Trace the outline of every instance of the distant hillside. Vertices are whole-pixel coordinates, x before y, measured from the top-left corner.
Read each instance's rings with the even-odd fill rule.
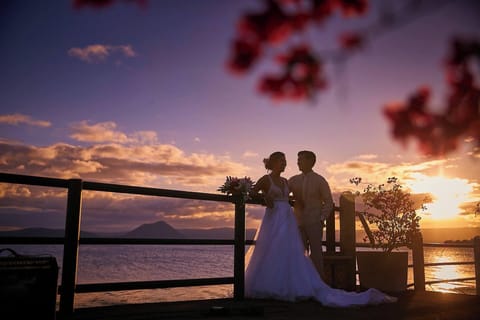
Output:
[[[472,228],[422,228],[421,231],[423,238],[423,243],[442,243],[446,242],[470,240],[476,236],[480,236],[480,228],[470,227]],[[363,239],[365,234],[363,230],[357,230],[356,235],[356,241],[359,243],[364,243]],[[337,238],[338,240],[338,233]]]
[[[480,236],[480,228],[469,227],[471,228],[430,228],[421,230],[423,237],[424,242],[436,242],[455,241],[459,241],[470,240],[476,236]]]
[[[144,224],[125,234],[124,237],[131,238],[155,238],[176,239],[181,239],[185,238],[183,234],[172,227],[164,221],[159,221],[154,223],[148,224]]]
[[[181,229],[177,230],[164,221],[158,221],[158,222],[147,224],[143,224],[136,228],[126,233],[94,233],[86,231],[81,231],[81,237],[104,237],[109,238],[114,237],[137,238],[154,238],[177,239],[234,239],[234,229],[232,228],[187,229]],[[27,228],[13,231],[0,231],[0,237],[64,237],[64,229],[32,228]],[[246,239],[253,239],[256,231],[255,229],[246,229]]]
[[[23,229],[10,231],[0,231],[0,236],[3,237],[64,237],[64,229],[36,228],[27,228]],[[97,237],[97,235],[93,233],[85,231],[81,231],[81,237]]]
[[[126,233],[96,233],[85,231],[81,231],[81,237],[85,238],[98,237],[154,238],[177,239],[234,239],[234,228],[184,229],[175,229],[167,223],[163,221],[159,221],[151,224],[144,224]],[[424,242],[429,243],[438,243],[470,240],[476,236],[480,236],[480,228],[422,228],[422,233]],[[26,228],[13,231],[0,231],[0,237],[64,237],[64,229],[32,228]],[[256,229],[246,229],[246,239],[253,239],[256,233]],[[363,242],[364,232],[357,229],[356,240],[359,244]],[[337,230],[335,238],[339,239],[339,235]]]
[[[191,239],[234,239],[234,228],[211,228],[207,229],[178,229],[186,238]],[[246,229],[246,239],[250,240],[254,238],[257,229]]]

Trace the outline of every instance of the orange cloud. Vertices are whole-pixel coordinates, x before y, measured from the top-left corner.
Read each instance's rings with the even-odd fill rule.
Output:
[[[77,58],[85,62],[90,63],[97,63],[106,61],[111,55],[118,53],[123,56],[129,58],[136,56],[136,52],[134,50],[131,45],[120,45],[116,46],[99,44],[92,44],[94,45],[89,45],[83,48],[79,48],[75,47],[68,50],[68,54],[73,57]]]
[[[248,168],[242,164],[231,160],[226,156],[221,156],[205,153],[195,153],[187,154],[177,146],[159,143],[155,131],[143,131],[127,134],[117,129],[116,122],[106,122],[90,124],[85,120],[72,125],[71,137],[78,141],[92,143],[91,145],[75,145],[64,143],[58,143],[41,147],[5,140],[0,140],[0,171],[60,178],[78,178],[112,183],[186,189],[190,186],[196,191],[214,191],[222,182],[226,175],[244,175]]]
[[[116,130],[116,124],[113,122],[105,122],[89,125],[87,121],[82,121],[72,125],[71,128],[74,132],[69,136],[73,139],[83,142],[94,142],[98,143],[105,142],[115,142],[124,143],[129,141],[126,134]]]
[[[16,113],[18,114],[16,114],[0,115],[0,124],[2,123],[12,125],[26,124],[29,125],[41,127],[50,127],[51,125],[50,121],[38,120],[32,119],[30,116]]]
[[[216,192],[217,187],[223,182],[226,175],[244,175],[249,170],[243,164],[233,161],[229,157],[203,153],[186,153],[177,146],[158,143],[155,132],[145,131],[128,135],[118,130],[115,123],[104,123],[89,125],[84,121],[72,127],[74,137],[83,142],[95,142],[89,145],[74,145],[62,142],[46,146],[34,146],[0,138],[0,171],[39,176],[66,178],[80,178],[84,180],[175,189],[210,192]],[[86,191],[83,195],[83,213],[82,224],[86,230],[111,231],[124,231],[143,223],[165,220],[177,227],[207,227],[232,226],[233,205],[223,203],[206,202],[156,197],[149,197]],[[0,226],[7,228],[34,226],[63,227],[65,218],[66,190],[6,184],[0,184]]]
[[[458,180],[471,187],[466,195],[463,203],[460,203],[461,214],[473,215],[472,207],[477,203],[480,198],[479,182],[477,177],[473,177],[467,170],[464,178],[459,178],[464,167],[458,163],[458,159],[448,159],[434,160],[393,164],[387,162],[375,161],[368,161],[352,160],[334,164],[327,166],[328,180],[334,192],[340,192],[348,190],[353,190],[358,191],[359,189],[349,183],[349,179],[355,177],[362,177],[362,184],[376,184],[385,183],[388,177],[394,176],[398,178],[401,184],[409,188],[419,183],[420,177],[433,181],[444,176],[443,180],[452,182]],[[442,186],[431,185],[430,189],[413,190],[413,196],[421,200],[427,195],[435,201],[435,189]],[[451,170],[453,178],[444,175],[446,170]],[[454,194],[453,190],[448,194]]]

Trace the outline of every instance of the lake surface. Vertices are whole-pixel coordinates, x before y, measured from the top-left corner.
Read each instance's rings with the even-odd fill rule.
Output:
[[[82,245],[79,252],[78,273],[78,284],[89,283],[137,281],[186,279],[196,278],[233,277],[233,246],[190,245]],[[177,288],[76,294],[75,303],[76,308],[128,303],[160,302],[222,298],[233,297],[233,285],[218,285],[186,288]],[[438,248],[424,247],[425,263],[473,261],[473,248]],[[425,270],[426,281],[475,277],[474,265],[427,266]],[[27,246],[13,245],[9,247],[22,254],[51,255],[56,257],[60,268],[63,254],[63,247],[59,245],[33,245]],[[475,294],[475,281],[458,281],[428,285],[426,290],[470,294]],[[409,283],[413,283],[413,270],[409,268]],[[60,284],[61,268],[58,276]],[[411,263],[411,254],[409,258]]]

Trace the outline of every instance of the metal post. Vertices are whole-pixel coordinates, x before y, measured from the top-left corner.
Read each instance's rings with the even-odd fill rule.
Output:
[[[412,246],[413,271],[414,281],[414,287],[415,291],[425,291],[425,267],[424,260],[423,239],[422,234],[418,233],[413,239]]]
[[[475,267],[476,287],[476,292],[477,296],[480,296],[480,236],[476,236],[474,239],[474,249]]]
[[[245,204],[241,195],[236,196],[235,203],[235,210],[234,243],[234,300],[243,300],[245,293]]]
[[[356,286],[356,242],[355,219],[355,204],[354,195],[350,192],[343,192],[340,198],[340,245],[342,254],[351,258],[348,264],[346,283],[347,287],[351,290],[354,290]]]
[[[73,314],[74,304],[74,298],[77,276],[77,271],[78,253],[80,232],[81,212],[82,179],[71,179],[68,183],[68,191],[67,208],[65,228],[65,234],[62,269],[62,278],[60,295],[60,313],[62,317],[68,318]]]

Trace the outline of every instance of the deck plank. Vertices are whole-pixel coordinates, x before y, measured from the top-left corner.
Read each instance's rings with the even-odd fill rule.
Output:
[[[480,296],[433,292],[415,292],[410,290],[400,296],[397,303],[374,306],[347,308],[328,308],[315,301],[304,301],[292,303],[272,300],[253,300],[235,301],[231,299],[224,299],[138,304],[134,304],[76,309],[74,315],[73,320],[133,320],[156,319],[269,319],[274,320],[287,319],[370,320],[380,319],[403,320],[480,320]]]

